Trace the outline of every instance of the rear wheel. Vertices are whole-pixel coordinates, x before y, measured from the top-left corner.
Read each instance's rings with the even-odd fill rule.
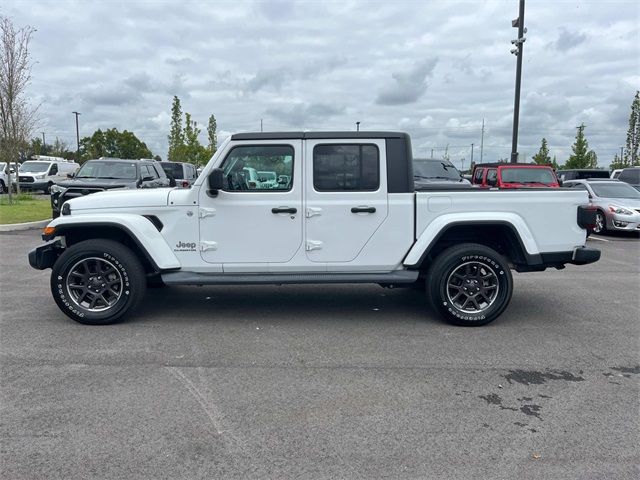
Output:
[[[439,313],[450,323],[465,326],[478,326],[487,324],[494,320],[506,309],[512,296],[513,282],[508,264],[502,256],[492,249],[478,244],[462,244],[443,251],[435,260],[429,270],[427,278],[427,291],[434,308]]]
[[[98,325],[114,323],[135,309],[143,297],[146,286],[146,279],[144,269],[134,254],[126,247],[111,240],[87,240],[71,246],[60,256],[52,268],[51,287],[52,294],[58,306],[67,316],[80,323]]]
[[[0,194],[4,194],[6,191],[6,187],[4,183],[4,181],[0,180]]]

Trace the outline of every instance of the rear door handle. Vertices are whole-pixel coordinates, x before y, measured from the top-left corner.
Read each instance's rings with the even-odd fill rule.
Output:
[[[272,213],[275,214],[285,213],[289,214],[293,214],[297,213],[297,208],[291,207],[276,207],[271,209]]]
[[[377,212],[375,207],[361,206],[358,207],[352,207],[351,210],[352,213],[373,213]]]

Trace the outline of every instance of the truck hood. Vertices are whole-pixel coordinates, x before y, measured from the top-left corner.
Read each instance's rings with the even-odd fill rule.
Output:
[[[72,212],[80,210],[112,209],[136,207],[155,207],[166,206],[168,202],[168,196],[172,189],[168,188],[156,188],[154,189],[120,190],[100,192],[69,200],[70,207]]]
[[[57,185],[66,188],[80,188],[84,187],[112,189],[113,188],[136,188],[136,180],[118,179],[83,178],[79,178],[77,179],[73,179],[57,182]]]

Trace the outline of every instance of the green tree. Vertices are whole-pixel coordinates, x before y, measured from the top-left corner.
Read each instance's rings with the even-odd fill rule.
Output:
[[[620,157],[618,154],[615,154],[612,162],[609,167],[610,171],[611,171],[624,168],[628,166]]]
[[[593,150],[589,150],[588,142],[584,134],[585,126],[583,122],[577,129],[576,139],[572,147],[573,154],[569,158],[564,167],[564,168],[568,169],[597,168],[597,156]]]
[[[210,156],[208,149],[201,145],[198,138],[201,132],[196,121],[192,120],[191,114],[185,111],[184,143],[176,148],[177,161],[187,162],[199,165],[207,162]]]
[[[31,108],[28,89],[30,83],[32,62],[29,50],[30,42],[35,29],[29,26],[16,28],[9,17],[0,14],[0,161],[9,164],[13,163],[16,173],[18,169],[17,164],[20,158],[25,158],[29,148],[29,140],[35,124],[37,108]],[[8,188],[8,204],[13,204],[12,188]]]
[[[131,159],[152,158],[153,155],[144,142],[140,141],[133,132],[126,131],[120,132],[115,128],[103,131],[100,129],[96,130],[92,136],[82,138],[80,142],[81,160],[83,162],[89,159],[103,157],[107,157]]]
[[[549,153],[548,144],[546,138],[542,138],[541,146],[537,154],[533,155],[532,158],[536,164],[545,165],[551,165],[551,159]]]
[[[629,119],[629,126],[628,128],[624,156],[622,160],[625,166],[631,166],[640,165],[640,159],[638,156],[638,152],[640,140],[640,91],[636,91],[634,99],[631,106],[631,111]]]
[[[208,143],[208,148],[212,156],[217,150],[217,122],[215,117],[213,114],[209,117],[207,129]]]
[[[184,135],[182,127],[182,112],[180,100],[176,95],[173,99],[171,111],[171,122],[170,133],[168,137],[168,150],[167,159],[170,161],[180,161],[177,149],[184,145]]]

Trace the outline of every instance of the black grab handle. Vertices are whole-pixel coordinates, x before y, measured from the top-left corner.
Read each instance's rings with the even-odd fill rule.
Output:
[[[374,213],[376,212],[376,208],[374,207],[352,207],[351,210],[352,213]]]
[[[297,208],[289,207],[275,207],[277,208],[272,208],[271,210],[273,214],[277,214],[284,213],[293,214],[297,213]]]

